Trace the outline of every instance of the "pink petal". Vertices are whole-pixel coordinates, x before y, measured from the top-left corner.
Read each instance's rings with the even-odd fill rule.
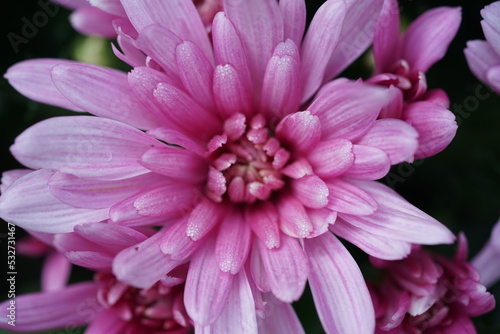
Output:
[[[309,282],[317,311],[324,329],[330,333],[374,333],[375,319],[373,305],[363,277],[356,262],[342,244],[332,234],[326,233],[316,238],[304,240],[305,248],[310,264],[311,272],[309,276]]]
[[[163,141],[167,143],[177,145],[182,147],[202,157],[205,157],[206,151],[205,143],[195,141],[190,138],[184,134],[180,132],[161,127],[163,128],[156,128],[148,131],[147,134],[153,137]]]
[[[53,83],[65,97],[74,104],[86,111],[95,115],[120,121],[138,128],[146,129],[156,127],[160,124],[161,120],[152,113],[139,102],[131,93],[126,74],[115,70],[87,64],[62,64],[54,66],[51,72]]]
[[[98,8],[105,12],[116,15],[117,16],[126,17],[126,14],[124,9],[122,5],[121,4],[120,0],[89,0],[88,2],[94,7]]]
[[[264,201],[251,207],[248,207],[246,211],[245,223],[250,225],[251,229],[262,242],[270,249],[275,248],[280,246],[280,240],[279,217],[275,206],[268,202]]]
[[[127,321],[121,319],[119,313],[114,309],[105,309],[96,314],[95,318],[85,330],[85,334],[100,334],[104,333],[109,334],[119,334],[124,333],[129,325]]]
[[[333,225],[336,221],[337,217],[337,212],[326,208],[320,209],[306,209],[307,213],[311,221],[313,227],[313,231],[311,233],[307,238],[313,238],[324,233],[328,231],[329,225]]]
[[[212,89],[213,81],[213,74],[214,70],[213,66],[196,44],[189,41],[185,41],[176,47],[176,60],[180,76],[185,87],[195,101],[206,108],[210,109],[214,109],[214,101]]]
[[[367,2],[360,0],[344,0],[346,7],[346,11],[345,16],[337,44],[338,46],[331,55],[328,64],[324,77],[324,81],[328,81],[339,74],[368,48],[373,40],[374,36],[374,27],[381,11],[384,0],[374,0]]]
[[[134,207],[139,215],[152,217],[155,216],[166,216],[175,213],[182,213],[189,212],[191,207],[195,205],[198,199],[199,189],[188,184],[173,181],[169,181],[158,185],[157,187],[138,196],[134,202]]]
[[[387,90],[385,89],[361,83],[345,82],[337,82],[335,81],[324,86],[315,100],[308,109],[321,120],[321,128],[323,139],[338,138],[344,138],[352,141],[360,137],[368,131],[373,125],[381,109],[387,102],[390,96]]]
[[[168,272],[180,264],[179,261],[173,261],[160,250],[160,241],[163,237],[166,229],[158,232],[153,236],[140,243],[123,250],[113,259],[113,272],[116,277],[120,281],[139,288],[149,288],[160,279],[165,276]]]
[[[275,130],[277,139],[289,145],[294,150],[301,152],[310,150],[318,144],[321,136],[321,125],[320,120],[317,116],[311,115],[310,111],[305,111],[301,112],[297,112],[288,115],[280,121]]]
[[[277,206],[280,218],[280,228],[283,233],[296,238],[303,238],[308,236],[312,230],[312,225],[303,205],[295,197],[288,195],[279,199]]]
[[[290,39],[300,48],[304,33],[306,22],[306,6],[304,0],[282,0],[278,2],[283,17],[284,23],[284,40]]]
[[[70,276],[71,266],[66,257],[61,254],[57,252],[53,252],[47,256],[44,262],[42,271],[41,282],[42,291],[46,292],[50,292],[60,290],[64,288],[68,282],[69,276]]]
[[[137,193],[147,187],[162,180],[162,177],[153,173],[149,173],[135,177],[113,181],[107,181],[83,178],[79,178],[72,175],[56,172],[49,180],[48,184],[50,192],[58,199],[65,203],[78,208],[99,209],[108,208],[116,203],[125,199]]]
[[[423,14],[414,21],[405,32],[403,46],[403,58],[407,60],[412,69],[425,72],[436,62],[444,56],[449,45],[457,32],[461,22],[461,9],[458,7],[439,7],[428,11]]]
[[[266,317],[259,322],[259,333],[283,333],[306,334],[293,308],[290,304],[284,303],[274,302],[272,309]],[[268,306],[271,305],[270,302],[266,302]]]
[[[208,334],[213,333],[257,333],[257,320],[255,310],[254,298],[246,275],[244,269],[237,274],[233,280],[226,307],[217,319],[212,325],[202,328],[195,327],[196,333],[204,333]]]
[[[194,241],[188,236],[186,232],[187,224],[187,219],[184,217],[179,220],[170,226],[162,239],[160,244],[160,248],[163,253],[168,256],[173,260],[184,261],[204,243],[204,239]]]
[[[20,62],[10,67],[4,76],[17,91],[27,97],[35,101],[75,111],[83,111],[71,102],[57,89],[52,80],[51,75],[51,71],[54,66],[60,64],[75,64],[76,62],[58,59],[35,59]]]
[[[94,302],[97,294],[97,285],[93,282],[86,282],[73,285],[61,290],[50,292],[43,292],[33,293],[16,296],[15,301],[16,313],[15,330],[25,332],[52,330],[60,328],[64,328],[69,324],[76,327],[83,325],[89,322],[89,312],[82,312],[83,309],[97,306],[91,302]],[[2,316],[0,322],[1,327],[10,329],[15,327],[7,325],[8,317]],[[10,305],[8,300],[0,304],[1,310],[6,310]]]
[[[213,56],[207,32],[195,7],[192,1],[172,0],[167,3],[160,0],[155,0],[146,2],[135,0],[121,0],[122,4],[131,22],[140,34],[150,25],[160,25],[170,30],[183,40],[190,40],[200,47],[208,58],[213,60]]]
[[[224,207],[220,206],[216,204],[212,201],[207,199],[203,199],[198,203],[192,211],[188,219],[186,231],[186,235],[194,241],[199,240],[212,231],[213,228],[218,225],[220,221],[226,212]]]
[[[323,207],[328,204],[328,199],[329,191],[327,186],[324,181],[317,176],[313,175],[309,175],[299,179],[293,180],[291,184],[294,196],[302,203],[305,207],[318,209]]]
[[[418,146],[418,132],[411,126],[401,120],[393,119],[380,119],[375,121],[374,125],[357,143],[361,145],[371,146],[379,149],[385,152],[388,156],[392,165],[400,163],[404,161],[412,161],[412,158]]]
[[[208,240],[191,258],[190,266],[186,280],[184,295],[184,303],[188,314],[195,324],[203,325],[213,324],[227,306],[228,300],[232,285],[234,274],[222,272],[219,267],[215,254],[215,244],[213,240]]]
[[[369,215],[375,212],[378,205],[374,198],[369,194],[351,182],[340,179],[328,180],[327,184],[329,191],[329,201],[327,208],[335,211],[357,215]]]
[[[161,66],[167,76],[175,83],[180,83],[179,71],[177,66],[176,57],[176,47],[183,42],[179,37],[169,30],[159,25],[151,25],[141,31],[141,33],[137,39],[136,43],[137,47],[143,51],[156,62]]]
[[[184,133],[189,134],[195,138],[199,138],[207,141],[222,130],[220,122],[213,113],[198,104],[188,95],[179,89],[166,83],[159,83],[153,94],[156,99],[161,105],[166,117],[172,122],[182,128]]]
[[[419,134],[419,146],[414,158],[418,159],[428,157],[438,153],[445,149],[451,142],[455,136],[458,127],[453,113],[447,109],[441,107],[429,102],[424,101],[409,104],[405,111],[405,120],[416,129]]]
[[[304,252],[296,239],[282,235],[280,248],[268,249],[262,242],[257,241],[263,265],[268,278],[270,287],[274,295],[279,299],[284,302],[290,303],[297,300],[301,295],[304,290],[309,272],[308,262]]]
[[[271,291],[271,289],[266,271],[260,254],[258,243],[259,239],[253,237],[253,243],[250,256],[250,261],[248,267],[249,267],[253,282],[258,290],[266,293]]]
[[[353,144],[349,141],[344,139],[331,139],[326,141],[322,141],[312,149],[308,156],[308,160],[312,163],[314,169],[314,173],[322,177],[330,178],[341,175],[347,171],[351,167],[354,162],[354,155],[352,151]]]
[[[83,34],[103,37],[108,38],[113,38],[117,35],[112,23],[113,20],[117,18],[117,16],[107,13],[95,7],[85,7],[73,12],[70,16],[70,22],[74,29]]]
[[[278,5],[275,1],[259,0],[249,0],[245,1],[233,0],[224,0],[223,5],[224,11],[227,17],[234,25],[237,32],[240,37],[243,48],[252,77],[254,87],[259,93],[267,62],[271,57],[274,49],[278,43],[283,41],[283,18],[279,9]]]
[[[233,66],[228,64],[226,65],[218,65],[215,70],[213,83],[214,85],[213,89],[215,101],[221,116],[228,117],[232,115],[236,112],[240,112],[249,116],[252,112],[252,98],[251,91],[246,87],[244,82],[241,79],[241,77]]]
[[[107,209],[97,210],[75,208],[61,202],[50,194],[47,184],[54,172],[46,170],[39,170],[26,175],[22,177],[12,184],[6,192],[0,197],[0,217],[5,220],[19,226],[30,230],[51,233],[60,233],[71,232],[74,226],[81,223],[90,222],[96,222],[107,219],[109,214]]]
[[[379,236],[356,227],[348,223],[341,219],[337,219],[336,223],[330,227],[330,230],[337,235],[354,244],[368,254],[375,257],[386,260],[397,260],[406,257],[411,251],[411,244],[409,243],[389,238],[385,236]]]
[[[394,66],[400,55],[400,34],[399,36],[400,27],[399,8],[397,0],[389,0],[384,1],[382,9],[375,28],[373,46],[373,50],[376,67],[377,73],[392,72]]]
[[[117,253],[122,250],[131,246],[142,242],[147,239],[147,236],[136,230],[128,227],[105,223],[89,223],[75,226],[74,231],[82,237],[90,241],[103,247],[111,253]]]
[[[500,223],[497,222],[494,226],[490,236],[490,238],[480,251],[474,257],[471,261],[471,264],[477,269],[481,279],[481,283],[485,285],[486,287],[490,287],[498,281],[500,277],[500,267],[491,265],[491,264],[495,262],[498,257],[500,253]]]
[[[233,24],[226,16],[225,12],[219,12],[214,18],[212,29],[213,48],[215,53],[216,61],[218,65],[230,65],[236,76],[237,73],[238,80],[248,93],[250,105],[252,103],[253,91],[249,68],[248,67],[244,49],[239,36]]]
[[[487,76],[487,72],[490,67],[500,64],[500,56],[491,46],[488,42],[484,41],[476,40],[468,41],[466,49],[464,51],[465,56],[470,69],[478,79],[484,82],[489,84]],[[497,90],[495,91],[500,92],[500,86],[494,88]]]
[[[290,39],[285,42],[279,43],[275,49],[272,56],[267,65],[263,80],[261,98],[261,110],[271,117],[283,118],[283,116],[298,110],[300,102],[300,61],[299,52],[295,43]]]
[[[71,251],[64,254],[68,261],[78,266],[95,270],[108,270],[112,266],[113,256],[109,254],[93,251]]]
[[[374,180],[382,178],[389,172],[391,164],[388,155],[383,151],[375,147],[360,145],[353,145],[354,163],[344,174],[344,176],[356,179],[369,180]]]
[[[80,177],[91,177],[112,180],[123,179],[147,173],[149,171],[138,163],[141,155],[150,147],[161,144],[137,129],[112,120],[88,116],[72,116],[52,118],[42,121],[29,128],[17,137],[11,151],[18,161],[34,169],[40,168],[53,169]]]
[[[443,225],[406,201],[394,191],[381,183],[370,181],[350,181],[358,187],[366,192],[377,201],[378,205],[377,211],[371,215],[359,216],[340,214],[338,215],[349,223],[370,233],[406,242],[428,245],[446,243],[452,243],[455,239],[454,235]]]
[[[303,91],[301,101],[305,102],[313,95],[323,82],[323,80],[328,63],[339,41],[340,35],[346,12],[346,7],[344,1],[326,1],[316,12],[305,36],[301,48],[301,81],[303,85]]]
[[[141,158],[141,164],[153,172],[160,174],[182,181],[196,183],[206,179],[208,171],[206,160],[202,159],[197,155],[185,149],[169,146],[165,146],[161,147],[155,147],[148,150]]]
[[[13,169],[15,170],[11,170],[3,172],[1,177],[0,192],[2,194],[18,179],[25,175],[26,175],[32,172],[32,170],[28,169]]]
[[[217,236],[215,248],[215,255],[221,271],[236,274],[240,271],[247,259],[250,248],[252,237],[251,229],[240,212],[232,211],[227,213],[220,226]]]

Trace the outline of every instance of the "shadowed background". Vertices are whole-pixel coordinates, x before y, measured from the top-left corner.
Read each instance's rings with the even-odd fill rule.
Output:
[[[400,0],[403,24],[408,23],[427,9],[439,6],[461,6],[463,17],[462,25],[445,58],[427,72],[428,88],[444,88],[452,101],[450,109],[456,114],[460,126],[456,138],[446,150],[436,156],[415,163],[395,166],[384,181],[392,186],[409,201],[451,228],[456,233],[463,231],[469,239],[471,256],[475,254],[487,239],[493,225],[500,216],[500,97],[492,93],[472,75],[467,66],[463,53],[466,41],[473,39],[484,39],[480,25],[480,9],[491,2],[485,1],[420,0],[416,1]],[[39,13],[45,1],[9,2],[2,11],[4,26],[0,63],[0,72],[5,73],[8,67],[21,60],[46,57],[72,59],[125,69],[129,69],[114,58],[110,50],[110,41],[97,38],[84,37],[74,32],[68,21],[69,12],[61,8],[55,13],[47,15],[45,22]],[[36,103],[18,94],[5,79],[0,79],[0,171],[23,167],[9,154],[9,148],[16,136],[29,126],[45,118],[73,114],[65,110]],[[18,255],[16,261],[17,276],[16,293],[39,290],[39,276],[42,259],[28,259]],[[304,298],[295,305],[307,333],[323,333],[308,290]],[[500,307],[489,314],[475,320],[479,333],[500,333]],[[347,78],[369,77],[371,58],[368,52],[343,74]],[[3,256],[0,263],[1,280],[5,283],[7,267],[6,223],[2,221],[0,233],[0,252]],[[376,279],[377,273],[368,267],[366,255],[349,246],[354,253],[367,277]],[[89,279],[92,274],[82,269],[74,269],[74,280]],[[309,18],[323,1],[308,1]],[[23,26],[35,20],[39,25],[23,36]],[[0,300],[7,299],[8,285],[1,283]],[[437,249],[451,255],[454,247],[446,246]],[[500,283],[490,290],[500,299]],[[17,241],[26,234],[17,227],[16,232]],[[500,260],[492,266],[500,266]]]

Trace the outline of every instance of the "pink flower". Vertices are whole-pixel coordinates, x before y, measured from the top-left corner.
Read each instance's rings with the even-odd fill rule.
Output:
[[[388,87],[392,97],[391,102],[381,110],[380,118],[391,118],[402,119],[415,128],[419,134],[419,147],[415,154],[416,159],[426,158],[438,153],[448,146],[454,137],[457,129],[455,118],[452,112],[448,110],[449,101],[445,92],[439,89],[428,91],[425,73],[432,65],[443,57],[460,24],[461,19],[460,8],[441,7],[430,10],[423,14],[413,22],[402,36],[399,35],[400,26],[398,5],[396,0],[386,0],[376,27],[373,47],[376,67],[376,74],[367,81],[371,83]]]
[[[486,287],[490,287],[496,283],[500,278],[500,267],[496,264],[500,255],[500,220],[494,226],[489,239],[478,254],[471,260],[472,265],[475,267],[480,274],[482,285],[483,283]]]
[[[137,288],[120,281],[112,273],[111,268],[114,256],[125,248],[131,247],[140,252],[142,247],[136,244],[146,240],[158,238],[150,228],[134,228],[104,223],[76,225],[75,232],[63,234],[37,234],[72,262],[82,266],[96,270],[93,281],[74,284],[31,294],[16,296],[16,318],[15,327],[8,324],[9,318],[3,315],[0,324],[0,328],[21,332],[47,330],[89,325],[85,333],[128,333],[132,334],[153,333],[192,333],[195,328],[197,332],[212,332],[217,333],[228,332],[228,329],[259,333],[303,333],[302,327],[291,306],[275,299],[269,294],[262,294],[249,282],[244,270],[235,276],[228,293],[228,307],[208,326],[200,326],[189,318],[184,305],[184,292],[188,264],[183,264],[174,268],[159,281],[146,288]],[[64,263],[48,262],[43,272],[52,272],[51,276],[59,281],[67,281],[69,274]],[[6,300],[0,307],[8,312],[9,300]],[[159,247],[155,252],[161,254]]]
[[[474,40],[467,42],[467,46],[464,52],[470,69],[478,79],[490,86],[498,94],[500,94],[500,36],[498,29],[500,26],[500,2],[494,2],[480,10],[483,18],[481,24],[486,40]]]
[[[126,13],[120,0],[89,1],[85,0],[52,0],[53,2],[73,10],[70,19],[71,24],[75,30],[85,35],[91,35],[109,38],[116,38],[118,34],[115,28],[115,25],[121,26],[125,25],[129,28],[133,29],[129,21]],[[210,29],[212,21],[216,13],[222,10],[222,0],[193,0],[205,26]],[[119,37],[118,42],[121,46],[124,42]]]
[[[436,254],[424,250],[418,245],[407,258],[397,261],[386,261],[372,258],[372,263],[377,267],[384,270],[385,275],[380,284],[370,286],[377,317],[377,328],[376,333],[446,333],[450,334],[465,333],[476,333],[475,328],[470,318],[484,314],[492,310],[495,306],[494,298],[479,281],[479,274],[467,261],[467,241],[463,235],[459,236],[458,251],[453,259],[448,259]]]
[[[27,61],[11,67],[6,76],[14,87],[31,99],[80,111],[84,110],[101,117],[82,116],[53,118],[35,125],[19,136],[11,150],[20,163],[37,170],[16,180],[0,198],[0,217],[28,229],[50,233],[68,233],[78,224],[105,221],[117,226],[163,226],[156,235],[120,252],[112,261],[114,275],[121,281],[139,288],[148,288],[178,266],[190,260],[184,298],[187,313],[196,324],[207,327],[225,311],[231,289],[243,274],[260,293],[271,293],[286,304],[300,298],[308,279],[321,321],[327,333],[373,332],[375,320],[368,290],[356,262],[334,234],[348,240],[370,254],[387,260],[401,259],[410,253],[412,243],[433,244],[453,242],[454,237],[448,229],[404,200],[388,187],[374,181],[386,175],[391,165],[411,158],[417,147],[417,131],[399,119],[376,119],[389,98],[387,89],[341,79],[324,84],[341,71],[369,45],[346,56],[341,47],[366,31],[362,28],[374,23],[383,2],[327,1],[316,14],[304,38],[305,4],[300,0],[274,0],[224,1],[225,12],[216,15],[210,40],[194,6],[190,2],[136,1],[121,1],[137,35],[122,37],[141,52],[144,59],[122,56],[136,66],[128,75],[111,69],[52,59]]]

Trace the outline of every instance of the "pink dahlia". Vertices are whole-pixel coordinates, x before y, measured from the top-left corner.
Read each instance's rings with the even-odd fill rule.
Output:
[[[186,275],[189,264],[183,264],[173,269],[159,281],[146,288],[137,288],[120,281],[112,272],[111,264],[114,256],[125,248],[132,247],[149,237],[155,238],[153,230],[146,228],[132,228],[104,223],[75,225],[75,232],[63,234],[36,234],[50,245],[54,247],[74,263],[96,270],[93,281],[68,285],[62,284],[49,290],[42,287],[42,292],[15,296],[16,321],[9,325],[9,299],[0,305],[3,310],[7,310],[7,316],[1,316],[0,328],[21,332],[75,328],[88,324],[85,334],[94,333],[141,334],[145,333],[160,334],[175,334],[196,332],[228,333],[233,330],[244,333],[304,333],[300,323],[290,305],[278,301],[269,294],[262,294],[255,287],[251,287],[244,271],[235,276],[229,292],[228,305],[217,319],[209,326],[199,326],[190,319],[184,306],[184,295]],[[47,262],[43,272],[48,272],[61,283],[67,281],[69,274],[64,263]],[[262,304],[253,303],[254,299]]]
[[[483,18],[481,24],[486,40],[474,40],[467,42],[467,46],[464,52],[470,69],[478,79],[490,86],[498,94],[500,94],[500,35],[498,30],[500,26],[500,2],[494,2],[480,10]]]
[[[417,148],[417,132],[401,119],[376,119],[391,95],[387,89],[341,79],[324,84],[348,65],[363,49],[347,55],[339,45],[352,41],[375,21],[383,2],[328,0],[316,13],[304,38],[305,5],[303,0],[273,0],[224,1],[224,11],[215,16],[210,40],[194,5],[188,1],[142,1],[122,0],[125,11],[137,34],[126,39],[147,58],[145,62],[124,57],[137,65],[129,74],[97,66],[50,59],[28,61],[12,66],[5,76],[16,89],[35,100],[97,115],[53,118],[32,126],[17,138],[11,152],[23,165],[36,170],[16,180],[0,197],[0,217],[28,229],[51,233],[70,233],[77,224],[105,221],[118,226],[162,226],[158,234],[120,252],[113,260],[113,273],[121,281],[139,288],[149,288],[176,267],[189,261],[184,300],[188,316],[199,326],[210,326],[226,309],[233,283],[244,274],[259,293],[270,293],[283,302],[298,300],[308,280],[324,327],[328,333],[372,333],[375,323],[370,295],[357,264],[335,234],[351,242],[373,256],[390,260],[401,259],[410,253],[412,243],[423,244],[453,243],[454,237],[448,229],[375,180],[385,176],[391,165],[410,159]]]
[[[377,267],[383,269],[385,275],[379,284],[370,287],[377,316],[377,324],[376,333],[423,333],[464,334],[477,333],[470,318],[484,314],[492,310],[495,306],[494,298],[479,281],[479,274],[467,260],[467,241],[462,234],[458,242],[458,249],[454,259],[449,259],[423,249],[419,246],[415,246],[412,252],[407,258],[397,261],[386,261],[372,258],[372,263]]]
[[[379,117],[402,119],[415,128],[419,135],[419,146],[414,157],[418,159],[429,157],[443,150],[451,142],[455,135],[457,127],[453,113],[448,110],[449,102],[447,95],[443,90],[437,89],[428,91],[425,73],[432,65],[443,57],[451,41],[456,34],[461,21],[460,8],[439,7],[426,12],[416,19],[408,28],[404,34],[400,36],[399,8],[396,0],[386,0],[380,16],[376,26],[373,46],[376,74],[367,81],[371,83],[388,87],[391,94],[391,101],[382,110]]]
[[[496,265],[498,258],[500,255],[500,221],[498,221],[493,228],[491,235],[489,239],[478,254],[471,260],[472,265],[475,267],[480,274],[482,284],[488,287],[490,287],[496,283],[497,283],[500,278],[500,266]]]
[[[82,34],[87,35],[92,35],[109,38],[116,38],[120,32],[116,29],[125,25],[129,29],[134,29],[130,23],[120,0],[100,0],[96,1],[80,0],[52,0],[53,2],[73,10],[73,12],[70,17],[70,21],[73,28]],[[211,28],[212,21],[216,13],[222,10],[222,0],[193,0],[200,16],[207,29]],[[118,38],[118,42],[120,46],[127,48],[126,42],[122,38]]]

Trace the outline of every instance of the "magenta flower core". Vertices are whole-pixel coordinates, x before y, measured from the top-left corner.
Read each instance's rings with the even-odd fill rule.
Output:
[[[192,329],[189,318],[186,313],[183,302],[183,296],[184,288],[183,284],[174,286],[166,286],[162,282],[158,282],[148,289],[140,289],[129,286],[117,280],[115,276],[110,273],[103,272],[95,274],[95,280],[98,285],[98,300],[105,308],[113,310],[118,318],[125,322],[128,322],[129,332],[134,333],[149,333],[153,334],[174,333],[189,333]]]

